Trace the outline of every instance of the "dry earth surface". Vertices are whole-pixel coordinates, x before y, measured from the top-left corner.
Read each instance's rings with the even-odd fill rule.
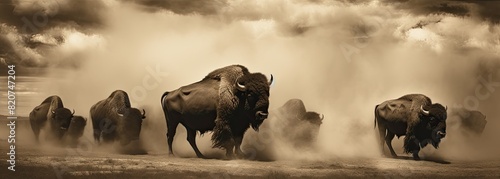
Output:
[[[150,152],[146,154],[132,155],[112,153],[97,146],[79,146],[79,148],[66,148],[53,146],[45,144],[41,145],[34,145],[27,140],[23,140],[29,133],[28,125],[18,123],[18,142],[16,146],[16,172],[8,170],[7,155],[9,146],[4,136],[0,137],[0,150],[2,162],[0,162],[0,178],[140,178],[232,178],[343,178],[347,177],[378,178],[445,178],[449,177],[458,178],[500,178],[500,161],[496,160],[486,161],[446,161],[439,159],[428,159],[420,161],[415,161],[403,156],[399,159],[385,158],[347,158],[340,156],[333,158],[329,157],[322,160],[283,160],[267,162],[261,161],[184,158],[169,156],[166,152],[158,153]],[[2,128],[1,134],[9,133]]]

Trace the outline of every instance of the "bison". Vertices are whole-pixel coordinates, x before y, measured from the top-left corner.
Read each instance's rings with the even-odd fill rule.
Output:
[[[126,145],[133,141],[138,140],[140,133],[143,119],[145,118],[145,109],[142,113],[136,108],[132,108],[129,99],[128,94],[124,91],[120,90],[116,90],[107,98],[98,102],[91,107],[90,114],[92,121],[94,133],[94,138],[97,143],[101,143],[101,136],[104,143],[110,143],[115,141],[119,141],[121,145]]]
[[[284,105],[279,108],[275,114],[276,119],[275,123],[277,123],[278,131],[276,131],[281,138],[287,143],[298,149],[303,148],[309,148],[313,146],[313,143],[316,139],[324,116],[312,111],[307,111],[304,104],[302,100],[298,99],[289,99]]]
[[[212,139],[212,147],[217,148],[222,148],[226,150],[226,156],[230,158],[233,156],[233,149],[238,156],[242,156],[243,153],[240,148],[245,131],[251,126],[254,130],[258,131],[259,127],[268,116],[269,97],[270,95],[269,90],[273,77],[268,81],[265,75],[258,73],[250,73],[246,67],[239,65],[231,65],[213,71],[200,81],[163,94],[161,98],[161,103],[167,123],[167,138],[169,150],[169,154],[173,155],[172,145],[177,126],[180,122],[187,130],[187,139],[198,157],[206,158],[198,149],[195,140],[197,130],[202,134],[208,131],[213,131]]]
[[[384,145],[383,143],[384,139],[393,157],[397,157],[397,156],[392,147],[391,143],[394,136],[405,136],[404,145],[404,149],[405,153],[412,153],[414,159],[419,160],[418,152],[430,142],[435,148],[438,148],[440,142],[446,135],[446,129],[447,109],[438,103],[432,103],[430,98],[421,94],[409,94],[394,100],[389,100],[375,106],[375,127],[378,123],[378,128],[382,150],[383,151]]]
[[[47,133],[50,137],[57,140],[61,140],[63,136],[67,130],[70,124],[71,118],[73,117],[74,109],[72,113],[69,109],[63,107],[63,103],[60,97],[56,95],[48,97],[39,105],[34,108],[30,113],[29,118],[31,126],[35,136],[36,141],[39,142],[39,134],[41,129],[45,126],[48,120],[49,126],[49,130]]]
[[[456,118],[451,118],[454,119],[458,119],[450,121],[450,125],[453,125],[453,123],[458,123],[460,128],[460,131],[466,136],[473,137],[477,137],[481,136],[485,128],[487,123],[486,116],[482,113],[479,111],[473,110],[469,110],[462,108],[454,108],[452,114],[456,115]]]
[[[64,140],[67,145],[71,145],[69,146],[75,147],[78,143],[79,138],[83,136],[84,131],[87,121],[87,119],[86,119],[81,116],[73,116],[72,118],[68,129],[64,136]]]

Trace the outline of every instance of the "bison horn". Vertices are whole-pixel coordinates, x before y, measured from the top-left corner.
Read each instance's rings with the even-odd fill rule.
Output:
[[[143,112],[142,116],[145,117],[146,112],[145,111],[143,108]]]
[[[447,112],[448,107],[446,105],[445,109]]]
[[[324,115],[322,114],[321,113],[321,118],[319,119],[323,120],[324,119]]]
[[[424,110],[422,104],[420,108],[421,110],[425,115],[429,115],[429,111]]]
[[[53,109],[52,112],[51,110],[52,114],[55,114],[55,111]]]
[[[237,81],[237,86],[238,90],[242,91],[246,91],[246,87],[238,82]]]
[[[269,85],[270,87],[273,83],[273,75],[271,73],[270,82],[269,80]]]
[[[75,111],[73,108],[72,115],[74,115]]]

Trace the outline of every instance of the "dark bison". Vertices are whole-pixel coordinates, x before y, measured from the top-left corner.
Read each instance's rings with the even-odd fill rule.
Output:
[[[39,134],[41,129],[46,125],[47,120],[49,124],[47,134],[52,138],[58,140],[62,139],[63,135],[67,130],[70,124],[71,118],[73,117],[74,111],[72,113],[68,108],[64,108],[62,100],[59,96],[53,95],[55,96],[50,96],[43,101],[40,105],[35,107],[32,111],[29,116],[31,127],[34,133],[37,143],[39,140]]]
[[[87,121],[87,119],[86,119],[81,116],[73,116],[72,118],[68,129],[64,136],[65,143],[70,146],[75,147],[78,143],[79,138],[83,136],[84,131]]]
[[[94,133],[94,138],[99,144],[102,136],[103,142],[107,143],[117,141],[119,141],[121,145],[126,145],[135,140],[139,139],[142,123],[142,121],[145,117],[145,112],[143,108],[143,114],[136,108],[132,108],[129,99],[128,94],[124,91],[120,90],[116,90],[107,98],[98,102],[91,107],[90,114],[92,121]]]
[[[314,142],[317,138],[322,121],[324,118],[324,116],[312,111],[307,111],[304,104],[302,100],[298,99],[289,99],[284,105],[279,108],[275,114],[271,114],[276,118],[277,127],[279,130],[275,132],[283,139],[285,143],[289,144],[296,148],[309,148],[313,146]]]
[[[266,76],[260,73],[250,73],[246,67],[239,65],[233,65],[218,69],[208,74],[205,78],[198,82],[185,86],[173,91],[164,93],[161,98],[161,102],[167,123],[167,137],[169,149],[169,154],[173,155],[172,144],[178,123],[181,123],[187,130],[187,139],[198,157],[204,158],[197,146],[195,140],[197,130],[202,134],[208,131],[213,131],[212,140],[213,147],[225,149],[227,157],[232,157],[234,148],[237,155],[243,154],[240,148],[243,139],[243,135],[250,126],[257,131],[262,123],[268,116],[269,96],[269,87],[272,81],[272,75],[270,81],[267,80]]]
[[[375,107],[375,126],[378,124],[381,145],[383,150],[383,143],[384,139],[393,157],[397,157],[397,156],[392,147],[391,142],[395,135],[399,137],[405,135],[404,146],[405,153],[412,153],[414,159],[419,160],[418,152],[430,142],[437,149],[441,140],[446,134],[446,129],[447,109],[440,104],[436,103],[432,104],[431,99],[424,95],[420,94],[410,94],[394,100],[389,100],[380,104]]]

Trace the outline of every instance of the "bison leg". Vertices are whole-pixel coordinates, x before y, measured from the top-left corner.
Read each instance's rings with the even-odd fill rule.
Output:
[[[386,128],[385,126],[380,124],[381,123],[378,123],[379,139],[380,144],[381,148],[382,154],[384,154],[384,141],[386,137]]]
[[[93,137],[94,135],[94,140],[98,145],[100,142],[101,130],[97,128],[92,129],[94,130]]]
[[[236,136],[234,137],[235,143],[235,152],[238,158],[239,157],[244,157],[245,154],[242,151],[240,147],[243,139],[243,136]]]
[[[39,143],[39,138],[40,128],[35,125],[37,124],[33,124],[33,122],[30,123],[32,123],[31,125],[33,131],[35,136],[36,143]]]
[[[389,131],[387,131],[387,135],[385,137],[385,141],[391,153],[392,157],[396,158],[397,156],[392,146],[392,141],[395,136],[395,134]]]
[[[175,136],[177,127],[179,123],[178,122],[168,121],[167,122],[167,139],[169,150],[169,155],[172,155],[173,157],[173,152],[172,148],[174,137]]]
[[[194,150],[197,156],[197,157],[202,158],[206,158],[199,150],[196,144],[196,130],[190,129],[186,127],[187,131],[187,139],[190,144]]]
[[[228,144],[224,147],[226,151],[226,156],[228,159],[232,159],[233,157],[234,152],[233,151],[235,145],[233,144]]]

